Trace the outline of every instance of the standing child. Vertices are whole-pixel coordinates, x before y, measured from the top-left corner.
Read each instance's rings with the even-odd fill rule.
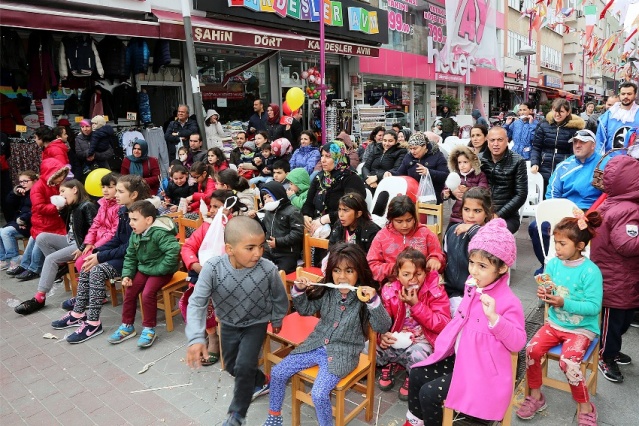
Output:
[[[440,243],[436,235],[425,225],[419,223],[415,204],[408,196],[400,195],[390,201],[386,217],[388,222],[386,226],[378,232],[373,241],[367,256],[375,280],[383,283],[395,279],[392,275],[398,254],[407,247],[412,247],[419,250],[427,256],[427,269],[442,272],[445,265],[445,256],[442,251]]]
[[[339,243],[330,248],[327,267],[327,274],[323,281],[359,287],[368,302],[361,302],[354,291],[347,289],[338,289],[321,286],[314,286],[305,277],[296,282],[291,292],[295,308],[301,315],[308,316],[320,313],[320,321],[306,340],[272,369],[269,408],[269,414],[263,426],[281,426],[283,422],[281,412],[287,381],[296,373],[310,367],[319,366],[319,371],[312,390],[314,404],[319,426],[329,426],[334,424],[330,398],[331,392],[343,377],[349,374],[358,365],[359,355],[363,349],[369,326],[379,333],[386,333],[391,325],[391,320],[377,295],[378,287],[367,264],[363,250],[354,244]]]
[[[286,179],[288,182],[287,194],[293,205],[301,210],[307,198],[307,194],[310,186],[310,177],[307,171],[303,168],[297,168],[287,172]],[[279,170],[275,167],[275,174]]]
[[[462,214],[462,198],[464,193],[471,187],[479,187],[488,188],[488,183],[486,175],[481,170],[481,164],[477,156],[469,147],[463,146],[457,146],[451,152],[448,159],[448,166],[451,173],[455,172],[461,176],[461,184],[454,190],[452,190],[445,186],[442,195],[444,200],[451,198],[455,200],[450,217],[449,227],[456,223],[463,223]]]
[[[171,212],[176,212],[182,198],[187,198],[193,194],[195,190],[195,186],[190,186],[188,183],[189,172],[183,165],[176,165],[171,167],[170,175],[171,179],[168,183],[164,192],[164,201]]]
[[[469,271],[472,278],[468,281],[463,300],[458,309],[457,313],[436,339],[434,353],[425,360],[412,366],[410,374],[408,408],[406,425],[442,424],[443,415],[442,403],[445,399],[445,406],[471,416],[487,420],[502,420],[511,400],[513,389],[513,380],[511,368],[511,352],[518,352],[525,346],[526,338],[522,304],[509,287],[509,268],[514,264],[516,257],[516,245],[514,237],[508,230],[504,219],[494,219],[479,230],[469,245]],[[489,398],[481,398],[487,391],[491,392]]]
[[[227,223],[224,234],[226,255],[214,257],[207,261],[200,272],[197,284],[188,302],[186,334],[188,342],[187,364],[193,368],[199,368],[202,359],[208,358],[204,335],[208,302],[212,298],[214,307],[221,324],[221,345],[225,368],[235,379],[234,395],[223,426],[238,426],[243,425],[251,400],[269,391],[269,380],[258,368],[258,358],[270,321],[275,332],[279,332],[288,309],[288,298],[276,267],[269,261],[262,258],[265,235],[259,223],[247,217],[239,216],[233,218]]]
[[[574,399],[578,404],[578,425],[583,426],[596,425],[597,413],[594,405],[590,402],[588,390],[579,366],[591,342],[599,333],[599,315],[601,311],[603,288],[601,272],[593,262],[581,254],[595,234],[594,229],[600,226],[602,221],[601,216],[596,211],[585,215],[578,209],[574,218],[563,218],[555,227],[553,233],[557,256],[551,259],[546,266],[545,272],[551,279],[544,284],[537,287],[537,296],[549,305],[547,322],[537,332],[526,347],[527,365],[526,376],[530,392],[516,413],[519,418],[528,420],[547,407],[545,397],[541,392],[542,378],[541,358],[554,346],[562,344],[559,366],[566,376]]]
[[[122,317],[122,325],[107,339],[110,343],[117,344],[136,335],[134,325],[138,295],[142,295],[141,303],[144,314],[143,324],[144,328],[136,345],[141,348],[151,347],[156,337],[155,327],[157,322],[157,292],[170,281],[178,268],[180,245],[176,238],[177,232],[174,222],[166,216],[157,217],[157,209],[149,200],[141,200],[133,203],[128,212],[130,224],[133,232],[131,236],[124,260],[122,272],[122,287],[128,287],[123,300]]]
[[[338,208],[338,216],[339,220],[335,222],[329,238],[329,247],[339,242],[345,242],[359,245],[365,253],[368,253],[372,242],[377,233],[380,231],[380,227],[372,221],[364,198],[359,193],[348,193],[340,198]]]
[[[432,354],[436,337],[451,320],[448,296],[439,282],[439,276],[436,271],[427,272],[425,256],[418,250],[409,247],[402,251],[397,258],[394,274],[398,278],[395,282],[384,285],[381,291],[382,301],[392,320],[393,324],[389,332],[380,335],[377,351],[377,365],[383,366],[381,376],[378,382],[379,388],[383,391],[391,390],[395,384],[394,375],[398,364],[406,370],[407,374],[399,392],[399,399],[406,401],[408,397],[409,376],[411,365],[422,361]],[[398,343],[395,333],[409,333],[410,343],[406,346]]]
[[[30,170],[19,172],[19,183],[7,197],[7,203],[15,213],[15,221],[11,221],[0,230],[0,270],[14,269],[18,267],[21,259],[19,253],[17,238],[28,238],[31,226],[31,206],[30,191],[34,184],[38,179],[38,175],[34,172]]]

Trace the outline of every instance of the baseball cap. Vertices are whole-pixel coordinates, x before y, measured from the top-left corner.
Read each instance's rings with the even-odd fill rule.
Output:
[[[568,141],[571,143],[576,139],[577,139],[584,142],[591,142],[596,143],[596,139],[595,135],[592,131],[584,129],[585,130],[580,130],[576,132],[574,136]]]

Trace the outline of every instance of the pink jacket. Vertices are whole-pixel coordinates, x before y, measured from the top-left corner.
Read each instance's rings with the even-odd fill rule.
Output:
[[[434,364],[456,352],[456,358],[450,388],[445,401],[445,406],[482,419],[491,420],[501,420],[509,406],[513,390],[513,379],[511,369],[511,352],[519,352],[526,344],[526,336],[524,315],[521,303],[508,286],[509,275],[506,274],[490,285],[484,288],[483,292],[495,299],[499,319],[493,328],[489,327],[476,287],[466,286],[463,299],[454,317],[435,340],[435,351],[427,359],[412,366],[412,368]]]
[[[367,258],[375,280],[381,283],[385,282],[392,273],[397,257],[401,251],[408,247],[412,247],[422,252],[429,259],[434,258],[440,261],[442,268],[438,272],[442,273],[445,268],[446,259],[437,236],[424,225],[420,224],[414,232],[405,236],[399,233],[390,222],[381,230],[376,235],[372,242],[368,253]]]
[[[115,199],[115,198],[107,200],[103,198],[98,200],[99,209],[89,230],[84,240],[84,244],[87,245],[100,246],[110,240],[114,236],[118,226],[119,220],[118,212],[120,208]]]
[[[410,308],[410,314],[419,324],[422,328],[424,335],[430,344],[434,346],[434,342],[438,335],[451,320],[450,311],[450,303],[446,292],[443,286],[439,285],[439,276],[436,271],[431,271],[427,276],[425,281],[418,293],[418,303]],[[401,291],[402,284],[398,281],[394,281],[383,286],[381,290],[382,302],[393,322],[390,332],[398,332],[402,330],[406,316],[406,304],[397,296]]]

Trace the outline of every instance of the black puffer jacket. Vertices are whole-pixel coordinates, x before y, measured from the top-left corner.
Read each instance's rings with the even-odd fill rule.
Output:
[[[407,150],[396,145],[392,146],[387,152],[384,152],[382,144],[380,143],[374,145],[373,150],[367,160],[362,170],[362,177],[365,181],[369,176],[373,175],[377,176],[377,182],[380,183],[385,172],[398,170],[407,152]]]
[[[345,193],[354,192],[358,193],[364,197],[366,196],[364,184],[362,180],[354,171],[348,169],[341,173],[332,172],[335,176],[335,180],[323,196],[319,196],[320,184],[323,174],[323,172],[318,173],[312,181],[308,192],[306,201],[302,208],[302,215],[316,218],[320,217],[325,208],[330,217],[330,224],[334,223],[338,218],[338,210],[339,200]]]
[[[261,188],[270,192],[277,200],[281,200],[279,205],[275,211],[266,211],[262,222],[266,230],[266,239],[275,238],[276,246],[272,249],[265,243],[265,251],[275,254],[300,254],[302,250],[302,244],[304,232],[304,224],[302,215],[298,209],[291,204],[284,188],[281,183],[274,181],[270,181]]]
[[[561,124],[557,124],[554,120],[554,112],[552,111],[546,115],[546,121],[542,121],[537,128],[532,142],[531,161],[532,166],[538,165],[546,186],[552,173],[557,165],[573,154],[572,145],[569,141],[577,131],[585,128],[585,121],[577,115],[572,114],[570,119]]]
[[[107,124],[91,133],[91,143],[88,152],[88,156],[95,155],[98,161],[108,160],[112,158],[114,153],[112,142],[114,141],[114,132],[113,127]]]
[[[123,42],[114,36],[107,36],[97,44],[97,49],[101,58],[104,71],[104,78],[111,80],[117,79],[122,80],[126,80],[125,65],[126,67],[126,48]]]
[[[361,248],[367,253],[374,238],[381,229],[378,225],[368,218],[367,220],[358,220],[356,229],[350,234],[354,239],[353,243],[357,244]],[[329,248],[336,243],[346,241],[345,229],[338,220],[333,226],[329,239]]]
[[[506,220],[506,219],[519,215],[518,211],[525,202],[527,198],[528,184],[528,180],[525,160],[517,154],[508,149],[501,160],[495,163],[489,150],[484,151],[480,156],[482,170],[487,177],[492,194],[492,199],[495,212],[498,216]]]
[[[64,221],[68,230],[72,223],[72,229],[76,244],[79,250],[84,250],[85,247],[83,242],[94,219],[97,214],[98,206],[91,201],[85,201],[71,209],[66,207],[59,212]]]

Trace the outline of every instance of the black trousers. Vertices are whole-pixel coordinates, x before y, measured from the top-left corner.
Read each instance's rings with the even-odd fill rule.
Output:
[[[423,420],[425,425],[441,425],[443,418],[443,403],[449,391],[455,359],[455,354],[429,366],[412,368],[410,372],[409,381],[408,408],[413,415]]]
[[[635,309],[620,309],[603,307],[602,312],[601,341],[600,350],[600,357],[606,361],[614,359],[620,352],[622,345],[622,335],[625,334],[634,318]]]

